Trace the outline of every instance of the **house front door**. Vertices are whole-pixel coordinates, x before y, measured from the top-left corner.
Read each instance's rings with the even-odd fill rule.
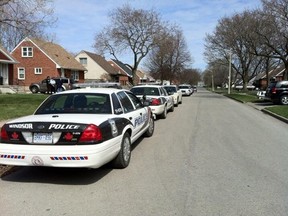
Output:
[[[0,63],[0,85],[8,85],[8,64],[2,63]]]

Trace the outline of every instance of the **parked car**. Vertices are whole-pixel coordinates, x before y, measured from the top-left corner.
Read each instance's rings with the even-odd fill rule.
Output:
[[[183,95],[184,96],[191,96],[193,93],[193,89],[191,85],[187,84],[181,84],[178,86],[181,91]]]
[[[138,98],[130,91],[121,89],[103,88],[95,88],[91,89],[78,89],[62,92],[49,96],[36,110],[34,114],[7,122],[1,129],[0,144],[0,164],[22,166],[40,166],[63,167],[80,167],[97,168],[111,161],[116,168],[123,168],[127,167],[130,161],[131,153],[131,145],[139,138],[143,135],[149,137],[153,135],[154,129],[154,120],[152,112],[149,106],[144,106]]]
[[[168,94],[164,88],[162,86],[158,85],[137,85],[139,86],[135,86],[130,89],[139,99],[146,103],[148,103],[153,113],[156,117],[159,117],[165,119],[167,116],[167,112],[170,111],[174,112],[174,101],[172,96]]]
[[[267,88],[265,96],[265,98],[271,100],[274,104],[278,104],[279,103],[283,105],[288,105],[288,81],[280,81],[276,82],[271,82]]]
[[[46,79],[44,79],[40,82],[36,83],[32,83],[29,87],[30,91],[33,93],[44,93],[48,92]],[[74,80],[70,78],[61,77],[52,77],[51,79],[55,80],[56,84],[61,78],[62,84],[62,91],[69,90],[73,88],[73,86],[72,86],[75,82]]]
[[[167,92],[170,95],[172,95],[174,102],[174,106],[176,107],[179,105],[177,104],[182,104],[182,93],[180,89],[179,90],[177,85],[164,85],[163,87]]]
[[[195,85],[192,86],[193,90],[193,94],[195,92],[197,92],[197,86]]]

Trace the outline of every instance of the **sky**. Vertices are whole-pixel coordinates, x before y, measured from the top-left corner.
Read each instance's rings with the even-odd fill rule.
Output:
[[[261,6],[261,0],[80,0],[54,0],[54,5],[55,15],[58,19],[55,28],[48,30],[55,35],[55,41],[65,49],[70,52],[77,53],[83,50],[96,53],[92,46],[94,42],[95,35],[101,31],[105,27],[110,24],[109,13],[114,9],[121,7],[125,4],[129,4],[132,8],[139,9],[153,10],[159,13],[163,21],[167,21],[172,24],[176,24],[181,27],[190,53],[193,59],[193,63],[191,67],[204,71],[207,65],[203,56],[205,40],[206,35],[213,33],[218,22],[221,18],[241,12],[247,9],[255,9]],[[132,56],[125,56],[121,61],[125,63],[131,64],[133,59]],[[105,56],[107,60],[112,56]]]

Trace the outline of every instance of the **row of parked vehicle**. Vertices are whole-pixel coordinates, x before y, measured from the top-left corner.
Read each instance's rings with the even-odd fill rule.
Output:
[[[147,103],[151,107],[153,114],[157,117],[164,119],[167,117],[167,112],[171,111],[172,112],[174,111],[174,107],[176,107],[180,104],[182,104],[182,96],[190,96],[192,95],[194,90],[193,89],[190,84],[182,84],[178,86],[176,85],[163,85],[165,86],[157,85],[141,85],[135,86],[130,89],[132,93],[134,93],[142,102]]]
[[[167,112],[182,103],[182,93],[186,94],[186,89],[181,89],[174,85],[167,86],[153,85],[134,86],[130,91],[126,89],[121,89],[110,86],[107,88],[78,88],[67,91],[61,91],[51,95],[45,99],[32,115],[22,117],[14,119],[5,123],[1,129],[0,136],[0,164],[6,165],[25,166],[77,167],[96,168],[100,167],[105,164],[109,163],[116,168],[124,168],[129,165],[131,157],[131,145],[142,136],[151,137],[154,132],[154,121],[156,117],[166,118]]]

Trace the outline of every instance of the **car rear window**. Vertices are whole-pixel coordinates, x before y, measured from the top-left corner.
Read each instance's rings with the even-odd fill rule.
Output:
[[[187,86],[179,86],[179,89],[189,89],[191,87]]]
[[[78,94],[80,93],[74,94],[56,94],[51,96],[35,111],[35,115],[42,114],[62,114],[80,113],[85,114],[89,113],[94,114],[111,114],[111,106],[109,94],[97,94],[85,93]]]
[[[148,95],[159,96],[160,94],[159,89],[155,87],[133,87],[131,90],[131,92],[135,94],[136,95],[145,95],[143,94]]]
[[[165,88],[167,92],[177,92],[177,91],[176,87],[169,87],[165,86],[167,87],[164,86],[164,90]]]

